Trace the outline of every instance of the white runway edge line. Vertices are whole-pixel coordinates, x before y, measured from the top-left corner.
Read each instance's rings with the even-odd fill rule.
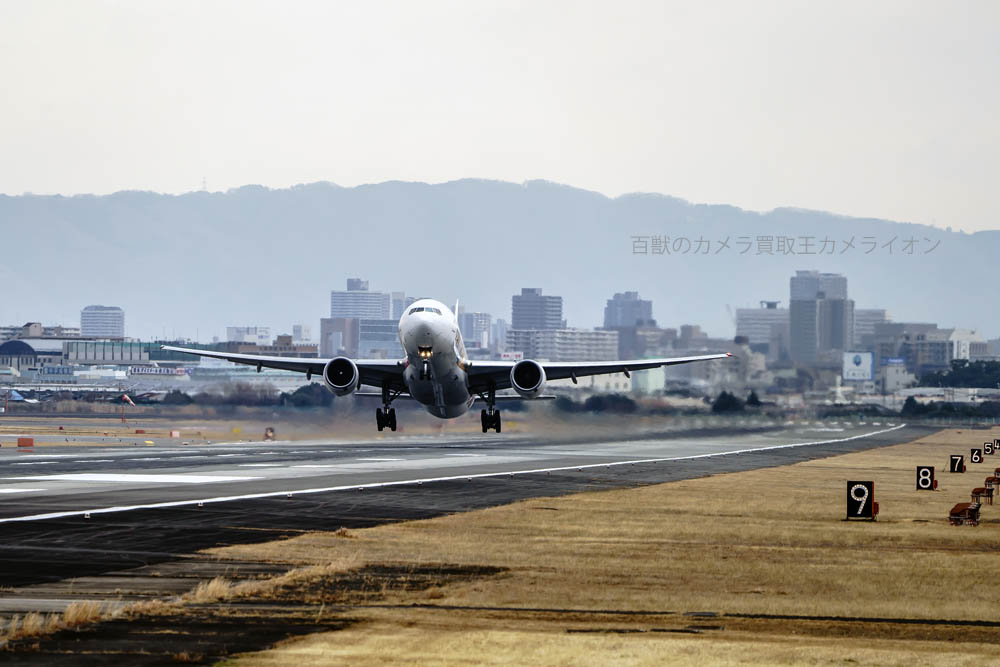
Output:
[[[69,517],[150,509],[157,509],[195,505],[207,503],[216,503],[310,494],[388,487],[481,478],[521,475],[649,463],[689,460],[828,444],[832,444],[866,438],[902,429],[907,424],[901,424],[894,427],[843,438],[751,448],[704,454],[673,457],[645,459],[533,469],[483,473],[360,484],[352,484],[329,487],[281,491],[145,504],[48,513],[0,519],[0,524],[24,521],[36,521]]]

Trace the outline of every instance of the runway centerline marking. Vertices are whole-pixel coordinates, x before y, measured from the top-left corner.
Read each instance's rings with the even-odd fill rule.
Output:
[[[579,470],[602,467],[606,468],[637,464],[691,460],[769,451],[852,441],[898,430],[906,427],[905,423],[888,428],[843,438],[768,446],[694,455],[628,460],[592,464],[574,465],[547,468],[516,470],[403,480],[303,489],[294,489],[270,492],[132,505],[47,513],[4,518],[0,518],[0,524],[23,521],[35,521],[93,514],[115,513],[146,509],[158,509],[212,503],[282,497],[299,494],[311,494],[358,490],[471,479]],[[56,475],[6,479],[64,479],[75,475]],[[253,480],[262,478],[230,478],[236,480]],[[198,477],[195,475],[178,475],[177,477]],[[152,475],[149,477],[168,477],[165,475]],[[124,477],[124,474],[110,477]]]

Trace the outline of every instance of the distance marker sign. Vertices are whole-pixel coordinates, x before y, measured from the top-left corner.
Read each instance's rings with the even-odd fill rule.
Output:
[[[874,490],[874,481],[847,481],[847,519],[874,519],[875,515]]]
[[[932,466],[916,466],[916,490],[934,490],[936,486],[935,476],[934,478],[935,468]]]

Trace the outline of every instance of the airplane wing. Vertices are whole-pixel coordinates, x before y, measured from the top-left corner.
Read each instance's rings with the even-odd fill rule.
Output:
[[[547,380],[645,370],[663,366],[729,358],[731,353],[683,357],[609,361],[573,362],[537,362],[543,367]],[[221,359],[234,363],[255,366],[260,370],[264,368],[280,369],[306,373],[309,378],[314,375],[321,375],[324,367],[331,360],[318,358],[274,357],[193,349],[161,345],[161,349],[204,357]],[[394,390],[408,391],[403,379],[404,366],[401,361],[388,359],[354,360],[359,370],[361,384],[380,388],[385,385]],[[517,361],[481,361],[475,360],[467,366],[471,393],[484,393],[492,386],[497,390],[511,388],[510,371]]]
[[[552,380],[623,372],[627,374],[633,371],[645,370],[665,366],[728,358],[733,355],[729,353],[682,357],[608,361],[574,362],[554,362],[538,361],[544,370],[547,380]],[[497,390],[511,388],[510,374],[512,367],[518,362],[508,361],[473,361],[467,371],[470,382],[470,390],[476,393],[486,392],[492,382]]]
[[[275,357],[203,350],[161,345],[160,349],[228,361],[234,363],[255,366],[260,370],[268,368],[294,371],[304,373],[310,378],[314,375],[321,377],[323,369],[331,359],[291,357]],[[388,359],[375,359],[373,360],[353,360],[358,368],[361,383],[380,388],[386,383],[390,389],[406,390],[403,380],[403,366],[400,360]]]

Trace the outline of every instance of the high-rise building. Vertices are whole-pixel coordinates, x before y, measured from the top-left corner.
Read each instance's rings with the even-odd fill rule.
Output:
[[[320,343],[319,353],[321,357],[326,358],[342,355],[354,358],[358,357],[359,319],[355,318],[321,318],[320,323]]]
[[[490,340],[490,345],[494,352],[499,353],[506,351],[506,344],[507,332],[509,328],[507,323],[503,318],[498,318],[491,327]]]
[[[861,350],[868,349],[873,345],[876,326],[889,321],[887,314],[885,309],[855,309],[854,314],[854,345],[856,349]]]
[[[522,288],[521,294],[512,296],[512,317],[511,328],[523,330],[549,330],[565,328],[565,324],[562,318],[562,297],[556,296],[542,296],[542,288]]]
[[[653,323],[652,308],[652,301],[639,299],[638,292],[615,293],[612,299],[607,300],[604,315],[604,328],[629,327]]]
[[[391,295],[387,293],[368,291],[368,281],[356,279],[347,279],[347,291],[331,291],[331,305],[330,318],[338,318],[390,319],[392,315]]]
[[[112,306],[91,305],[84,308],[81,312],[81,335],[85,337],[104,338],[124,338],[124,312],[121,308]]]
[[[384,359],[401,358],[405,355],[399,338],[398,321],[391,319],[359,319],[358,357],[365,359]]]
[[[311,343],[311,326],[304,324],[295,324],[292,328],[292,339],[295,344]]]
[[[391,292],[391,317],[397,321],[401,318],[407,307],[417,300],[413,297],[407,297],[404,292]]]
[[[269,327],[261,326],[231,326],[226,328],[227,340],[229,342],[252,344],[263,346],[270,345],[272,340]]]
[[[821,359],[833,359],[830,352],[847,350],[854,345],[854,302],[847,297],[847,279],[844,275],[811,271],[798,271],[790,280],[790,301],[789,316],[790,338],[790,356],[794,362],[813,363]]]
[[[736,336],[746,337],[750,346],[770,344],[774,334],[775,327],[787,329],[789,325],[789,308],[778,308],[780,301],[760,301],[760,308],[736,308]]]
[[[477,346],[483,348],[490,346],[490,331],[492,319],[489,313],[479,312],[461,312],[458,317],[459,327],[465,343],[467,347],[472,347]]]

